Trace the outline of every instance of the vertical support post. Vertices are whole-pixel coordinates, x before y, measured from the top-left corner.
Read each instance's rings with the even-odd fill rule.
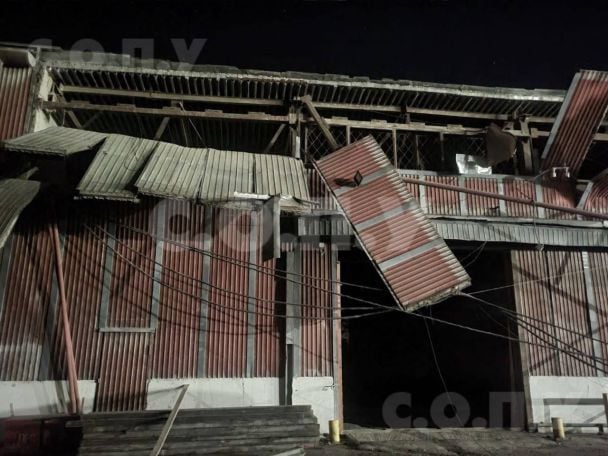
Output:
[[[69,413],[76,414],[80,413],[80,400],[78,388],[76,366],[72,339],[67,306],[67,302],[63,272],[63,264],[60,239],[56,218],[54,211],[51,211],[51,219],[49,225],[49,232],[53,245],[55,260],[55,265],[59,294],[60,305],[63,327],[63,334],[66,352],[68,372],[68,378],[70,402]]]
[[[212,207],[204,206],[203,240],[203,267],[201,291],[201,308],[199,324],[197,372],[197,378],[203,378],[206,374],[206,339],[208,332],[209,296],[210,294],[211,268],[211,253],[213,237],[213,215],[214,211]]]
[[[415,169],[421,170],[422,168],[422,164],[419,147],[419,143],[418,136],[416,133],[412,133],[414,138],[414,143],[416,158],[416,164],[417,168]]]
[[[463,216],[468,216],[467,194],[463,192],[459,192],[459,201],[460,215]],[[459,175],[458,178],[458,186],[462,188],[466,188],[465,176],[463,175]]]
[[[109,305],[110,301],[111,289],[112,274],[114,263],[114,254],[116,242],[116,226],[114,222],[109,222],[107,228],[108,233],[106,239],[106,244],[101,294],[99,315],[98,316],[98,325],[97,329],[100,330],[108,327]]]
[[[351,127],[352,126],[348,125],[346,127],[346,135],[345,133],[346,139],[346,143],[348,146],[351,142]]]
[[[336,244],[331,244],[331,277],[332,281],[331,285],[332,289],[332,315],[333,365],[334,399],[335,403],[334,418],[340,422],[340,431],[343,431],[343,396],[342,373],[342,351],[341,340],[342,336],[341,327],[341,302],[340,295],[341,291],[340,280],[340,264],[338,260],[338,252]]]
[[[608,425],[608,393],[603,393],[602,396],[603,403],[604,407],[604,411],[607,425]]]
[[[300,159],[301,139],[300,135],[301,131],[299,119],[299,111],[293,105],[289,109],[289,115],[288,113],[290,128],[290,140],[291,156],[295,158]]]
[[[262,214],[262,210],[251,213],[251,224],[249,236],[249,254],[248,259],[250,266],[248,269],[248,278],[247,323],[246,358],[246,373],[247,377],[253,377],[255,369],[255,352],[256,320],[257,284],[257,269],[251,266],[258,263],[259,218]]]
[[[155,257],[152,290],[152,297],[150,321],[150,327],[156,329],[158,324],[158,317],[160,305],[160,298],[164,251],[164,241],[166,234],[166,210],[167,200],[160,200],[155,209],[156,213],[155,222]]]
[[[393,159],[395,168],[398,168],[398,159],[397,140],[396,129],[392,129],[391,133],[392,139]]]
[[[444,139],[444,135],[441,131],[439,134],[440,149],[441,155],[441,170],[445,172],[445,156]]]
[[[301,340],[300,327],[301,307],[297,305],[291,305],[290,303],[301,304],[301,284],[295,282],[300,281],[302,260],[301,245],[298,238],[292,252],[286,253],[286,268],[287,274],[286,291],[286,316],[285,320],[286,328],[286,335],[285,339],[286,347],[286,402],[289,406],[292,402],[292,386],[294,378],[300,376],[301,354]]]
[[[519,128],[522,134],[522,137],[520,143],[521,150],[524,161],[523,165],[523,170],[524,174],[530,175],[534,174],[534,163],[532,151],[532,146],[531,142],[530,133],[527,121],[524,119],[519,122]]]

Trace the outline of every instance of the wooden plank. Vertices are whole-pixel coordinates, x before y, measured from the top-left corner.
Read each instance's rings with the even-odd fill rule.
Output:
[[[181,390],[172,410],[154,447],[151,452],[151,456],[158,456],[162,449],[167,437],[168,436],[177,415],[182,402],[189,385],[185,384],[181,386]]]
[[[302,96],[301,100],[307,108],[314,120],[320,128],[323,134],[330,145],[330,146],[333,151],[337,150],[339,146],[332,133],[326,121],[320,115],[312,102],[310,95],[307,95],[303,97]]]
[[[270,151],[278,139],[285,128],[287,124],[281,124],[278,128],[266,147],[265,148],[263,152],[264,153],[270,153]]]

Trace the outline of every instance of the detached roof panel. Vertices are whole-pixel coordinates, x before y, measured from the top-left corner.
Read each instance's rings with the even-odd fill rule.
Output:
[[[134,184],[154,149],[158,143],[155,141],[121,135],[111,134],[97,153],[77,188],[82,197],[95,198],[134,201],[138,200],[134,191]]]
[[[267,154],[255,154],[255,192],[261,194],[291,196],[299,199],[310,200],[309,195],[305,170],[302,161],[291,157]]]
[[[368,136],[317,161],[315,165],[351,225],[361,244],[398,302],[405,310],[412,311],[423,306],[432,304],[470,285],[470,278],[423,212],[378,144],[372,137]]]
[[[608,73],[604,72],[584,70],[576,74],[572,82],[553,126],[542,155],[543,159],[542,169],[546,170],[554,166],[568,166],[573,175],[578,174],[592,142],[595,134],[605,116],[608,105]]]
[[[235,199],[235,193],[254,193],[254,154],[244,152],[224,151],[209,149],[204,175],[198,197],[202,203],[227,202]]]
[[[13,139],[7,140],[2,143],[3,148],[7,150],[21,153],[42,154],[57,156],[68,156],[80,152],[90,150],[106,138],[109,135],[101,133],[84,130],[61,127],[50,127],[43,130],[27,134]]]
[[[148,163],[135,184],[140,193],[159,197],[178,198],[183,198],[191,200],[196,200],[206,164],[208,149],[182,147],[174,144],[164,143],[159,143]]]
[[[23,210],[34,198],[37,194],[40,188],[40,182],[18,179],[5,179],[0,181],[0,249],[3,247],[19,216]]]

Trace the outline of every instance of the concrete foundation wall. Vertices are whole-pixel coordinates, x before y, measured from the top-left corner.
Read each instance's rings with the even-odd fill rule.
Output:
[[[543,376],[531,376],[529,379],[532,416],[531,422],[536,423],[551,424],[551,417],[561,417],[565,423],[581,424],[586,423],[606,423],[606,417],[602,401],[602,394],[608,392],[608,377],[565,377]]]
[[[69,400],[68,381],[1,381],[0,386],[0,417],[36,415],[45,415],[66,413]],[[83,401],[85,414],[91,412],[93,408],[96,391],[96,382],[92,380],[79,380],[78,384],[81,401]]]
[[[146,409],[151,410],[160,410],[172,408],[178,396],[180,387],[185,384],[190,384],[182,403],[182,408],[206,408],[229,407],[264,406],[280,405],[279,378],[273,377],[266,378],[207,378],[191,379],[149,379],[148,386]],[[321,432],[328,432],[328,420],[334,419],[335,404],[334,400],[333,379],[329,377],[296,377],[293,382],[293,396],[292,401],[294,405],[311,405],[320,425]]]

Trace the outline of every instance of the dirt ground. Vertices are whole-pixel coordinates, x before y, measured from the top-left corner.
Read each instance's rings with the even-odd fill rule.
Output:
[[[326,455],[347,456],[367,456],[383,454],[408,455],[456,456],[467,455],[476,456],[498,454],[502,455],[541,456],[555,455],[559,456],[608,455],[608,436],[593,434],[570,434],[565,441],[555,442],[549,435],[517,431],[482,429],[440,429],[375,430],[359,429],[355,431],[347,431],[340,445],[322,444],[317,448],[307,450],[305,455],[316,456]]]

